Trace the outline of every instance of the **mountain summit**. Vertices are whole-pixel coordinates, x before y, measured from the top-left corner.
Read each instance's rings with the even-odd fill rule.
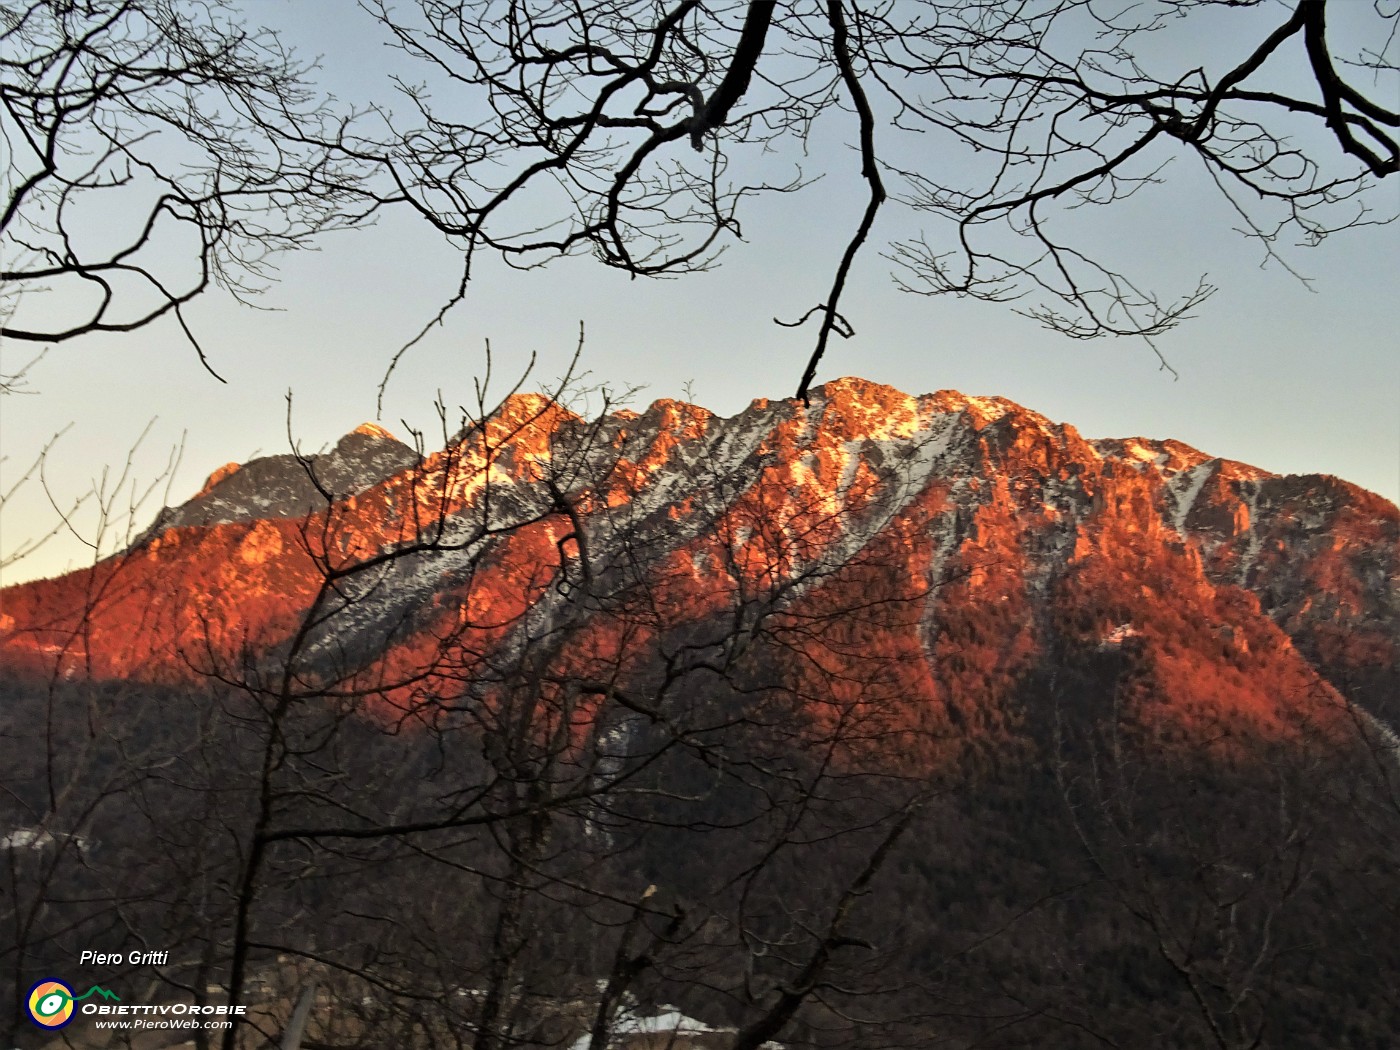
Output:
[[[515,395],[426,458],[374,425],[362,425],[321,456],[275,456],[219,469],[190,502],[165,512],[133,548],[90,569],[4,591],[0,662],[17,670],[173,681],[295,658],[302,673],[340,676],[390,706],[446,699],[462,689],[462,675],[443,672],[449,648],[487,662],[568,624],[552,657],[558,665],[623,682],[681,643],[748,617],[780,615],[786,623],[844,621],[789,664],[848,676],[862,702],[968,734],[1007,732],[1027,718],[1028,684],[1078,667],[1138,718],[1170,734],[1235,721],[1273,734],[1354,702],[1385,718],[1400,675],[1400,521],[1394,504],[1332,476],[1281,477],[1168,440],[1092,439],[1009,401],[944,391],[919,397],[850,377],[816,389],[809,403],[759,400],[731,419],[670,399],[588,420],[542,395]],[[857,670],[874,653],[888,659],[879,676]]]

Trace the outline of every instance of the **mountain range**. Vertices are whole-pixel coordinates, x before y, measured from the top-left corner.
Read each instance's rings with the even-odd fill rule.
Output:
[[[1018,683],[1082,653],[1117,651],[1124,657],[1115,691],[1131,710],[1170,729],[1235,720],[1270,731],[1352,705],[1391,718],[1400,657],[1400,517],[1385,499],[1329,475],[1279,476],[1166,439],[1092,439],[1007,400],[944,391],[919,397],[854,378],[829,382],[804,402],[758,400],[730,419],[672,400],[588,419],[541,395],[517,394],[426,457],[368,423],[319,456],[274,456],[216,470],[195,498],[162,514],[133,547],[88,569],[7,589],[0,598],[0,661],[12,668],[171,681],[246,660],[276,659],[297,636],[360,683],[413,679],[416,696],[452,687],[431,679],[446,636],[481,650],[514,645],[544,622],[588,620],[559,659],[633,666],[663,633],[692,630],[760,600],[789,617],[850,616],[863,597],[888,608],[868,621],[866,652],[900,653],[893,680],[867,686],[869,696],[954,726],[1005,726],[1016,720]],[[644,589],[647,612],[629,614]]]

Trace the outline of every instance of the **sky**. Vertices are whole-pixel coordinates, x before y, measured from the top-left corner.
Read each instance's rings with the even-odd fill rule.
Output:
[[[583,385],[629,391],[638,410],[659,397],[689,398],[725,416],[739,412],[753,399],[792,396],[811,349],[814,328],[780,329],[773,317],[796,318],[821,299],[864,200],[856,158],[835,141],[818,142],[811,159],[825,177],[807,192],[763,201],[745,215],[746,242],[731,247],[715,271],[668,281],[633,280],[581,258],[525,274],[483,265],[463,305],[406,356],[388,384],[382,415],[376,408],[377,389],[391,355],[427,321],[458,282],[460,255],[405,216],[387,215],[373,229],[330,234],[315,251],[285,257],[257,312],[211,294],[189,313],[224,384],[207,374],[173,324],[56,346],[28,371],[26,392],[0,398],[0,491],[8,491],[55,433],[63,432],[46,458],[47,493],[33,479],[6,500],[0,520],[0,558],[56,527],[55,509],[122,473],[157,488],[124,524],[128,495],[118,500],[102,553],[149,523],[162,504],[188,500],[222,464],[287,451],[289,429],[306,452],[327,446],[362,422],[377,419],[393,433],[437,429],[434,401],[471,407],[490,350],[494,394],[505,394],[535,355],[527,389],[547,388],[567,369],[584,326]],[[1275,264],[1262,265],[1260,249],[1232,231],[1233,218],[1190,165],[1174,162],[1162,187],[1098,215],[1090,234],[1165,292],[1185,293],[1203,273],[1220,291],[1157,345],[1175,375],[1140,341],[1069,341],[1000,305],[901,293],[879,251],[887,240],[908,232],[906,217],[888,212],[860,258],[842,303],[857,335],[831,345],[816,381],[856,374],[916,394],[942,389],[1007,397],[1093,437],[1171,438],[1278,473],[1332,473],[1395,500],[1400,493],[1400,313],[1400,232],[1395,225],[1348,231],[1286,257],[1307,283]],[[249,8],[307,53],[324,55],[323,83],[346,98],[380,89],[388,70],[368,21],[324,18],[325,5],[250,0]],[[5,584],[90,563],[92,549],[63,531],[53,541],[2,571]],[[8,373],[32,352],[0,341],[0,361]],[[96,520],[85,511],[72,524],[90,542]],[[1400,206],[1400,187],[1388,186],[1378,206]]]

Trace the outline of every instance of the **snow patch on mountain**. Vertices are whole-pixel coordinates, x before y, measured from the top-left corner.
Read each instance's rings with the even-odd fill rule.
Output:
[[[1217,465],[1216,461],[1206,461],[1171,478],[1168,482],[1166,488],[1174,503],[1172,511],[1172,526],[1179,535],[1186,536],[1186,521],[1207,480],[1212,476]]]

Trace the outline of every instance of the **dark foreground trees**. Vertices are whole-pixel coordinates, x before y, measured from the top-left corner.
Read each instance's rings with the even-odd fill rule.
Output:
[[[6,851],[6,929],[28,937],[19,969],[70,974],[80,946],[170,949],[170,966],[82,972],[133,1001],[224,1001],[234,950],[247,949],[240,996],[252,1013],[236,1045],[277,1046],[291,1006],[312,982],[318,990],[305,1046],[522,1046],[627,1044],[639,1020],[682,1014],[711,1030],[697,1046],[733,1047],[748,1030],[790,1046],[1108,1046],[1219,1047],[1385,1047],[1400,1024],[1393,984],[1397,822],[1358,765],[1257,752],[1239,764],[1171,758],[1101,741],[986,770],[906,809],[910,785],[818,770],[815,760],[765,739],[780,731],[754,717],[710,741],[732,772],[678,749],[657,771],[536,815],[447,809],[448,797],[494,780],[482,743],[469,732],[409,735],[309,708],[279,724],[292,756],[277,779],[288,822],[268,826],[240,937],[238,892],[257,833],[258,759],[267,746],[267,715],[228,696],[59,687],[65,743],[83,740],[91,701],[105,734],[50,821],[89,818],[83,838]],[[15,1021],[13,1046],[40,1046],[27,1022]],[[7,710],[39,715],[21,696],[7,690]]]

